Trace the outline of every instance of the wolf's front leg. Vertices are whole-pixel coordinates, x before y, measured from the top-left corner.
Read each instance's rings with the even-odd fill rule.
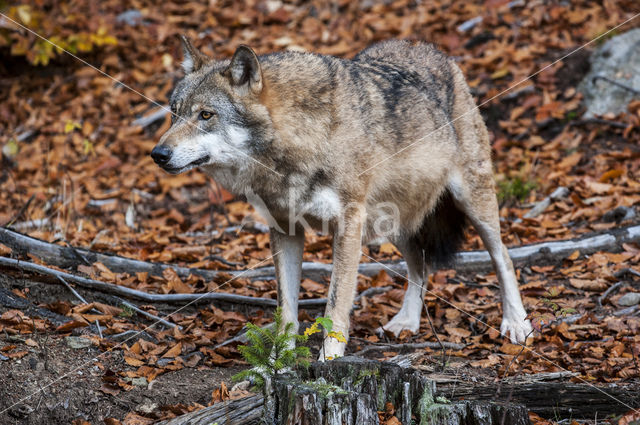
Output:
[[[328,299],[325,316],[333,321],[333,331],[338,332],[348,339],[350,320],[350,315],[357,285],[357,271],[361,254],[362,230],[365,217],[364,211],[356,208],[357,211],[350,211],[345,214],[343,225],[333,234],[333,270],[328,295]],[[327,359],[343,356],[347,344],[331,337],[325,339],[318,360],[323,361]]]
[[[270,238],[271,248],[274,260],[277,282],[277,298],[278,306],[282,308],[283,326],[289,323],[294,323],[294,332],[298,332],[298,298],[301,279],[301,268],[304,244],[304,231],[299,229],[296,231],[295,235],[288,235],[271,228],[270,231]]]

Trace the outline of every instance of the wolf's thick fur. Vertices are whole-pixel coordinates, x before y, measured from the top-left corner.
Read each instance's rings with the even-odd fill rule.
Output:
[[[348,335],[349,316],[354,296],[362,243],[383,236],[393,241],[407,261],[410,283],[401,311],[383,328],[397,334],[403,330],[418,331],[426,276],[430,266],[446,263],[458,249],[466,220],[475,226],[493,259],[500,283],[503,303],[502,333],[509,333],[512,340],[523,343],[531,328],[522,304],[511,261],[501,241],[488,134],[458,65],[432,46],[392,40],[368,47],[351,60],[306,53],[276,53],[257,57],[250,48],[241,45],[231,60],[215,61],[199,53],[185,40],[185,77],[177,86],[171,98],[172,109],[178,116],[151,155],[166,170],[175,174],[198,166],[235,194],[242,194],[272,220],[271,243],[278,280],[278,298],[285,320],[297,324],[297,304],[304,236],[302,225],[325,227],[333,234],[334,269],[328,295],[327,315],[333,319],[334,329]],[[398,227],[382,236],[379,224],[388,213],[381,205],[393,207]],[[324,349],[327,356],[343,355],[345,345],[330,338]]]

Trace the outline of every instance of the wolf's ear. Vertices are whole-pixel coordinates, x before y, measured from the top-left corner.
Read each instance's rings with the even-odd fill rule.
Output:
[[[260,93],[262,89],[262,74],[260,64],[254,51],[249,47],[245,45],[240,45],[235,52],[228,67],[222,74],[226,75],[234,86],[247,86],[254,93]]]
[[[181,40],[183,49],[184,59],[182,63],[182,67],[185,73],[188,74],[197,71],[208,61],[208,57],[199,51],[192,45],[190,40],[186,36],[182,35],[180,36]]]

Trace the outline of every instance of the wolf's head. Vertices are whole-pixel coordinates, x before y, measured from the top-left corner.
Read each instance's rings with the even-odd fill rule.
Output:
[[[182,65],[186,75],[177,85],[170,99],[172,125],[151,152],[154,161],[168,173],[177,174],[199,166],[226,167],[237,167],[251,160],[252,155],[265,150],[269,140],[270,119],[267,110],[259,101],[263,88],[262,71],[256,54],[248,46],[239,46],[231,60],[215,61],[195,49],[187,38],[183,37],[184,61]]]

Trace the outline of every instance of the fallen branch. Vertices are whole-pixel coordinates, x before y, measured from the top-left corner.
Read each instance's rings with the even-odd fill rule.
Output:
[[[547,209],[553,202],[566,197],[569,193],[569,191],[566,187],[560,186],[555,190],[548,196],[538,203],[522,217],[527,218],[535,218]]]
[[[9,267],[54,277],[60,277],[83,287],[129,298],[137,299],[148,302],[171,303],[200,303],[218,301],[265,307],[275,307],[277,304],[276,300],[271,299],[224,293],[180,294],[153,294],[109,283],[99,281],[56,270],[34,263],[4,257],[0,257],[0,266]],[[299,300],[299,305],[303,307],[314,307],[326,305],[326,299]]]
[[[624,285],[624,282],[620,281],[608,288],[597,300],[597,304],[599,308],[603,308],[603,304],[610,295],[619,288]]]
[[[275,271],[273,266],[257,268],[252,270],[223,271],[196,269],[168,264],[152,263],[111,255],[104,254],[79,248],[70,248],[45,242],[4,228],[0,228],[0,242],[8,246],[21,255],[31,254],[47,263],[63,268],[70,268],[78,265],[78,253],[91,262],[100,262],[115,272],[147,272],[154,275],[162,275],[163,270],[170,268],[174,269],[178,275],[184,278],[193,273],[207,280],[214,280],[223,274],[255,280],[275,279]],[[622,244],[640,242],[640,226],[632,226],[613,230],[608,233],[589,235],[571,240],[546,242],[508,249],[514,264],[530,264],[537,261],[556,261],[567,256],[577,250],[584,256],[599,251],[615,251],[620,249]],[[486,251],[471,251],[456,254],[456,269],[461,271],[489,269],[492,261]],[[388,267],[401,274],[406,274],[406,262],[401,261],[387,264],[369,263],[360,264],[359,273],[372,277]],[[333,264],[313,263],[305,262],[302,267],[303,276],[319,282],[331,274]],[[202,295],[194,294],[173,294],[167,295],[153,294],[157,299],[151,300],[147,297],[152,294],[142,293],[146,298],[138,298],[146,301],[177,302],[191,301]],[[217,300],[224,301],[223,296],[228,296],[230,302],[240,302],[254,305],[275,306],[275,300],[259,299],[262,301],[252,302],[244,301],[240,296],[229,294],[210,294],[214,298],[204,298],[203,301]],[[324,306],[325,300],[300,300],[300,306]],[[170,298],[161,299],[173,295],[179,297],[174,300]],[[251,297],[243,297],[247,299],[258,300]],[[117,287],[127,291],[129,288]]]
[[[224,274],[254,280],[267,280],[275,278],[275,270],[273,266],[264,267],[248,270],[221,271],[190,268],[169,264],[154,263],[141,261],[113,255],[104,254],[80,248],[71,249],[67,247],[53,244],[21,234],[5,228],[0,228],[0,242],[11,248],[19,255],[30,254],[49,264],[64,268],[72,268],[78,265],[78,252],[91,263],[100,262],[112,271],[129,273],[144,272],[154,275],[161,276],[164,269],[171,268],[180,276],[184,278],[192,274],[200,276],[207,280],[214,280]],[[570,240],[554,241],[522,246],[509,249],[509,254],[515,264],[529,264],[539,261],[553,262],[563,258],[577,250],[584,256],[599,251],[616,251],[621,249],[622,244],[640,242],[640,224],[600,234],[593,234]],[[490,269],[492,265],[488,251],[470,251],[457,253],[455,268],[460,271],[476,271]],[[359,273],[368,276],[377,275],[380,271],[390,268],[401,274],[406,274],[406,263],[402,261],[384,264],[372,263],[364,263],[359,265]],[[320,282],[331,274],[332,264],[304,262],[302,268],[304,277]]]

